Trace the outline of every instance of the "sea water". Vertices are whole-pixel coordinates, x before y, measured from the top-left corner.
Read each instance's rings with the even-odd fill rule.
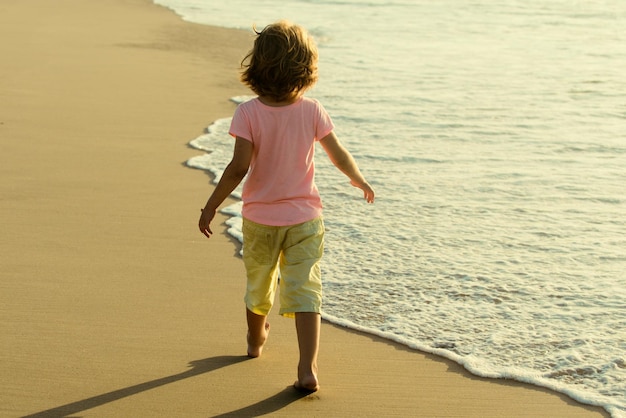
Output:
[[[557,390],[585,403],[604,406],[614,417],[626,416],[626,72],[626,3],[622,0],[567,1],[563,0],[280,0],[211,2],[196,0],[154,0],[194,22],[252,30],[285,17],[304,26],[316,37],[320,51],[320,82],[308,95],[320,99],[333,118],[337,132],[377,192],[375,205],[368,205],[318,148],[316,180],[324,201],[327,241],[323,265],[325,319],[454,360],[479,376],[514,379]],[[218,179],[232,155],[233,140],[227,135],[230,119],[213,121],[205,134],[191,142],[206,153],[188,161],[189,166],[212,171]],[[240,204],[224,209],[231,214],[230,233],[240,238]]]

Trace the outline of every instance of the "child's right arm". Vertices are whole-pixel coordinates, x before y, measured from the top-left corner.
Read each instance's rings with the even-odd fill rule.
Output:
[[[226,168],[221,178],[207,202],[204,209],[201,209],[202,213],[199,222],[199,230],[210,239],[212,232],[210,225],[218,208],[223,202],[239,184],[243,179],[247,173],[252,158],[253,148],[253,143],[243,138],[237,137],[236,140],[232,159]]]
[[[372,188],[361,173],[353,157],[350,153],[340,142],[333,131],[319,141],[333,164],[341,171],[349,177],[352,185],[360,189],[364,192],[364,197],[368,203],[374,203],[374,192]]]

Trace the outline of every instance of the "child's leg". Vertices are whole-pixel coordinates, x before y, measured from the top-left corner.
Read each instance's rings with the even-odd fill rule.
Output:
[[[248,344],[248,356],[254,358],[258,357],[262,354],[263,346],[268,336],[270,325],[266,320],[266,316],[256,314],[247,309],[246,308],[248,328],[247,340]]]
[[[277,285],[278,267],[277,263],[280,252],[280,246],[274,243],[280,242],[279,238],[280,228],[258,224],[244,218],[242,227],[243,233],[243,259],[247,275],[246,295],[244,299],[247,307],[246,312],[248,327],[247,341],[248,345],[248,357],[259,357],[262,353],[263,347],[267,339],[270,327],[266,320],[272,306]],[[250,309],[263,313],[263,315],[254,313]]]
[[[300,312],[296,314],[296,327],[300,354],[300,358],[298,366],[298,380],[295,384],[295,388],[311,391],[315,391],[319,388],[319,384],[317,376],[317,361],[319,345],[321,322],[321,318],[320,314],[313,312]]]

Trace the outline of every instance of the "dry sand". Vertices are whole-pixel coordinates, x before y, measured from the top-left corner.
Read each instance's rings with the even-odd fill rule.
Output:
[[[272,332],[262,359],[248,360],[245,355],[244,272],[236,244],[222,230],[209,241],[198,232],[195,224],[211,188],[206,174],[183,167],[182,162],[198,153],[185,145],[215,119],[233,114],[229,96],[249,93],[237,82],[237,66],[252,42],[249,33],[187,24],[169,11],[146,0],[7,0],[0,2],[0,216],[2,220],[0,302],[0,416],[152,416],[185,417],[274,415],[278,416],[557,417],[607,416],[602,409],[581,405],[559,394],[525,384],[474,377],[452,362],[420,353],[381,339],[323,324],[320,363],[321,391],[307,397],[298,396],[289,386],[295,378],[297,349],[292,321],[272,315]]]

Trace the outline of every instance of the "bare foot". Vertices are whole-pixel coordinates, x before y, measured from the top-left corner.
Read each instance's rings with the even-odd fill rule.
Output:
[[[253,339],[248,331],[247,337],[248,347],[248,351],[247,353],[249,357],[254,358],[261,356],[263,349],[265,343],[269,334],[270,326],[269,322],[265,322],[264,333],[257,338]]]
[[[294,388],[301,392],[311,393],[315,392],[319,389],[319,385],[317,379],[314,375],[312,375],[305,378],[299,380],[294,383]]]
[[[294,387],[298,390],[304,392],[316,392],[319,388],[319,384],[316,373],[314,367],[314,370],[302,371],[299,368],[298,373],[298,380],[294,383]]]

